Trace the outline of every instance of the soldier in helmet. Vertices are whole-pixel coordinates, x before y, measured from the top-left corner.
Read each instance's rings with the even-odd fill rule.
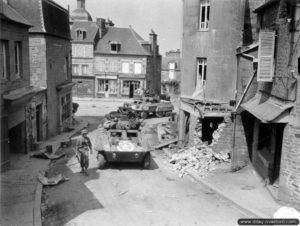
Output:
[[[92,154],[93,154],[91,141],[90,140],[88,136],[87,137],[88,131],[85,129],[81,131],[82,136],[77,140],[76,147],[77,155],[79,155],[79,159],[81,168],[82,168],[81,172],[86,174],[88,177],[88,173],[87,170],[89,166],[89,153]]]

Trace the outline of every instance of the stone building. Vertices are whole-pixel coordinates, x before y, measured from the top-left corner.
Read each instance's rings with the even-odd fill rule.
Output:
[[[257,15],[257,23],[251,25],[257,28],[255,35],[259,39],[248,45],[244,45],[238,48],[238,80],[237,84],[238,94],[235,118],[235,129],[233,157],[233,161],[236,166],[244,164],[249,158],[257,171],[267,183],[269,188],[278,199],[288,202],[300,204],[300,163],[299,159],[300,147],[300,117],[299,110],[300,102],[299,89],[300,63],[299,28],[300,10],[298,1],[288,0],[271,0],[259,7],[254,11]]]
[[[0,49],[1,54],[0,55],[0,91],[1,95],[0,102],[0,111],[1,120],[0,124],[1,130],[1,154],[0,158],[1,162],[1,170],[7,169],[10,164],[10,153],[25,153],[29,151],[27,146],[28,142],[26,130],[28,129],[26,107],[30,102],[32,98],[40,90],[30,86],[29,48],[29,38],[28,29],[32,27],[31,23],[27,20],[15,9],[1,0],[0,3],[0,12],[1,18],[0,25],[0,40],[1,44]]]
[[[72,105],[72,87],[70,66],[71,60],[71,48],[69,22],[69,15],[68,11],[57,4],[53,1],[49,0],[8,0],[9,4],[13,6],[25,18],[34,26],[29,29],[30,79],[31,85],[46,89],[45,97],[41,95],[35,98],[31,104],[30,109],[38,115],[46,115],[47,121],[36,120],[36,124],[40,125],[40,130],[33,139],[38,140],[39,137],[52,136],[62,131],[70,125],[72,119],[71,115]],[[43,100],[47,100],[47,106],[40,105]]]
[[[133,97],[140,94],[142,89],[148,89],[156,94],[160,94],[161,58],[159,54],[159,48],[157,44],[157,36],[152,30],[149,36],[149,41],[146,41],[131,28],[123,28],[115,27],[112,21],[108,19],[97,18],[95,23],[85,8],[85,0],[77,0],[77,8],[70,15],[70,22],[72,38],[72,50],[73,58],[72,62],[73,80],[76,84],[73,90],[73,94],[77,96],[104,97],[103,96]]]
[[[237,66],[236,49],[239,44],[243,42],[242,31],[246,30],[249,14],[248,0],[220,0],[216,1],[208,0],[183,0],[183,28],[182,51],[182,67],[181,94],[179,120],[179,140],[193,144],[193,132],[195,126],[200,119],[202,130],[202,141],[206,141],[211,142],[213,132],[217,127],[219,123],[225,121],[226,126],[218,142],[214,148],[230,152],[232,148],[232,136],[233,124],[231,120],[231,113],[234,108],[236,92],[237,72]],[[264,0],[258,1],[255,4],[263,4]]]
[[[162,58],[161,83],[162,85],[162,94],[172,95],[176,95],[180,94],[180,90],[181,70],[181,53],[179,49],[175,51],[173,50],[166,52],[165,57]]]

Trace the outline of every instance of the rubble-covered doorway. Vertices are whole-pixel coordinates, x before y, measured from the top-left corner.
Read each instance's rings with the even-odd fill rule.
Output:
[[[213,134],[216,129],[218,129],[218,125],[225,120],[224,119],[223,117],[204,117],[202,121],[202,135],[201,140],[204,142],[208,142],[206,143],[211,144],[213,139]]]
[[[270,179],[270,183],[272,184],[276,182],[279,178],[280,170],[281,154],[282,150],[283,136],[285,125],[286,124],[276,124],[275,127],[275,154],[273,167],[272,176]]]
[[[26,132],[25,127],[25,121],[22,121],[24,122],[18,124],[10,129],[9,130],[9,139],[10,151],[13,153],[24,153],[26,152],[25,143],[25,136]]]

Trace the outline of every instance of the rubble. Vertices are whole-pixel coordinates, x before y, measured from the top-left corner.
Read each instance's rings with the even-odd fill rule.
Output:
[[[226,162],[230,162],[230,154],[224,151],[218,152],[213,151],[213,144],[217,142],[226,124],[224,123],[219,124],[217,129],[213,132],[213,140],[211,144],[209,144],[206,142],[202,142],[201,138],[202,134],[202,128],[200,123],[198,123],[195,128],[194,135],[194,146],[192,147],[180,148],[175,145],[169,146],[168,150],[173,148],[177,149],[176,153],[172,155],[172,156],[169,162],[172,166],[173,170],[178,171],[179,173],[179,177],[182,177],[187,174],[185,170],[191,169],[196,170],[200,177],[205,177],[208,173],[208,172],[213,170],[217,168],[219,164]]]
[[[61,174],[59,174],[53,177],[49,178],[45,176],[45,172],[39,172],[38,174],[38,178],[40,182],[44,185],[56,185],[60,183],[61,182],[69,180],[69,178],[65,177]]]

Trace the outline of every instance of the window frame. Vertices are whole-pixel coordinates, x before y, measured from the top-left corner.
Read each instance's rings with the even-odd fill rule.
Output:
[[[75,75],[79,75],[79,64],[72,64],[72,74]],[[77,74],[76,71],[73,69],[77,68]]]
[[[2,57],[1,66],[2,67],[1,74],[1,79],[8,80],[9,80],[10,76],[10,65],[9,48],[9,41],[7,40],[2,39],[0,40],[1,44],[1,53]]]
[[[89,65],[87,64],[82,64],[81,67],[81,74],[84,75],[88,75],[88,71]],[[84,68],[86,68],[86,72],[84,72]]]
[[[210,0],[199,0],[200,4],[199,7],[199,11],[198,30],[201,31],[208,31],[209,29],[210,11]],[[204,13],[203,11],[204,9]]]
[[[15,41],[14,51],[15,57],[15,75],[16,79],[18,79],[22,77],[22,42],[20,41]]]
[[[142,74],[142,62],[134,62],[134,74],[138,74]],[[140,65],[140,69],[137,73],[136,67],[136,65]],[[140,73],[138,73],[138,72],[139,72]]]
[[[130,63],[128,62],[122,62],[122,73],[129,74],[130,72]],[[127,64],[128,65],[128,71],[126,70],[125,72],[124,69],[124,65]]]
[[[197,66],[196,70],[197,68],[196,81],[196,86],[198,82],[199,81],[201,81],[197,78],[201,78],[202,85],[205,86],[207,81],[207,58],[203,57],[198,57],[197,60]],[[201,73],[200,75],[200,70],[199,70],[200,68],[199,67],[201,66]]]

